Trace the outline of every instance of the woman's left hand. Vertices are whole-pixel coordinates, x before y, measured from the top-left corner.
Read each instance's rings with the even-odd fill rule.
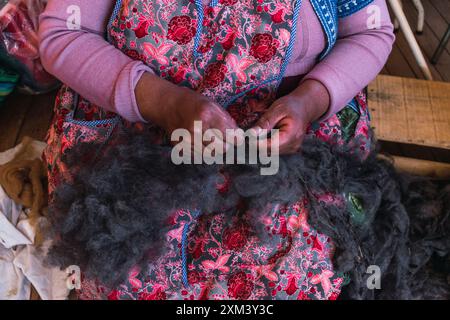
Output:
[[[262,116],[254,127],[258,133],[262,129],[270,130],[273,129],[278,129],[278,140],[279,154],[291,154],[299,151],[308,127],[311,123],[318,119],[325,114],[328,109],[330,103],[330,99],[328,91],[324,85],[317,81],[313,80],[307,80],[291,93],[276,100]],[[276,140],[269,138],[267,142],[267,148],[271,151],[272,145]]]

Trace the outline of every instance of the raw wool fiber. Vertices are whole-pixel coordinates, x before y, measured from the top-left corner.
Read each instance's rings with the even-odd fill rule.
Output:
[[[41,159],[37,157],[35,147],[31,138],[25,137],[22,142],[19,150],[12,160],[0,166],[0,184],[3,188],[9,197],[19,204],[31,209],[30,217],[35,223],[40,216],[45,215],[48,197],[47,192],[47,175],[46,170]]]
[[[176,209],[197,210],[209,214],[227,211],[230,217],[237,214],[236,205],[244,201],[249,212],[257,212],[276,204],[290,205],[304,198],[308,199],[310,225],[333,239],[335,246],[334,265],[337,272],[346,272],[351,282],[343,290],[342,299],[448,299],[450,295],[448,278],[450,238],[450,186],[448,182],[421,179],[397,173],[388,161],[378,159],[376,149],[363,159],[352,153],[349,146],[326,143],[312,137],[306,138],[300,154],[281,157],[279,174],[261,177],[259,165],[202,166],[198,165],[173,165],[170,159],[170,147],[151,145],[147,136],[124,136],[124,142],[111,147],[96,161],[87,160],[97,146],[84,145],[73,151],[67,159],[69,166],[77,169],[72,182],[58,186],[49,209],[54,241],[49,257],[49,262],[64,267],[73,264],[79,265],[87,276],[112,285],[120,283],[134,265],[147,263],[163,251],[168,219]],[[354,197],[362,207],[362,216],[357,220],[351,214],[349,201],[339,204],[324,204],[317,195],[327,193]],[[381,290],[368,290],[366,269],[372,265],[379,265],[381,273]],[[230,182],[225,193],[216,187],[226,181]],[[261,238],[263,233],[253,230]]]

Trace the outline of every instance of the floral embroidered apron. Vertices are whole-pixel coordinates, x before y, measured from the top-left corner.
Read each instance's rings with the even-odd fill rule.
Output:
[[[108,28],[108,40],[130,57],[141,60],[152,68],[157,75],[179,85],[198,91],[226,108],[242,128],[250,127],[274,100],[290,58],[296,35],[297,20],[302,1],[286,0],[213,0],[207,7],[199,0],[124,0],[118,1]],[[127,282],[117,288],[107,289],[93,279],[84,279],[79,297],[83,299],[332,299],[338,298],[344,279],[343,275],[335,274],[331,261],[333,245],[330,239],[311,228],[307,223],[308,202],[301,199],[292,207],[279,207],[269,213],[261,213],[268,241],[260,241],[250,233],[245,217],[230,223],[221,214],[210,217],[197,217],[181,208],[171,223],[173,227],[167,234],[168,251],[156,261],[150,262],[147,269],[132,271]],[[48,133],[48,147],[43,154],[48,164],[50,194],[60,182],[71,178],[64,158],[75,144],[86,142],[97,143],[101,146],[113,143],[119,127],[124,126],[141,130],[151,130],[161,137],[153,141],[160,144],[164,141],[161,129],[140,123],[132,124],[113,113],[107,112],[79,96],[68,87],[63,87],[57,97],[54,123]],[[325,122],[312,124],[308,132],[326,141],[337,139],[338,143],[349,143],[358,135],[357,152],[367,150],[369,122],[364,94],[359,94],[345,109]],[[324,201],[339,201],[339,197],[322,190]]]

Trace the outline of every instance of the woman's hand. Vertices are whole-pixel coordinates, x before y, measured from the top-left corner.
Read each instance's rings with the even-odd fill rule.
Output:
[[[194,137],[194,121],[201,121],[203,132],[209,129],[218,129],[222,134],[224,140],[226,136],[226,129],[236,129],[237,126],[234,120],[221,106],[202,95],[191,90],[174,85],[168,81],[151,74],[144,74],[138,83],[135,91],[138,106],[142,115],[146,120],[164,128],[169,135],[176,129],[187,129]]]
[[[328,109],[330,103],[330,99],[328,91],[320,82],[313,80],[305,80],[299,87],[289,94],[275,101],[270,107],[262,116],[253,128],[258,132],[262,129],[270,130],[275,129],[279,129],[278,144],[280,154],[290,154],[298,152],[300,148],[309,125],[316,120],[325,114]],[[270,151],[271,146],[276,140],[267,140],[267,147]]]

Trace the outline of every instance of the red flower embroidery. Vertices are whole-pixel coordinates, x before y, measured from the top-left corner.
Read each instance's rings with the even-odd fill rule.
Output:
[[[318,238],[319,237],[314,236],[312,237],[311,237],[313,241],[313,248],[311,249],[314,249],[320,252],[323,248],[322,249],[322,244]]]
[[[178,84],[185,80],[186,75],[187,71],[185,68],[181,67],[180,66],[176,72],[174,69],[169,70],[169,74],[172,79],[172,81],[174,84]]]
[[[334,292],[329,296],[328,300],[337,300],[339,296],[339,294],[335,292]]]
[[[204,280],[204,277],[197,271],[190,271],[188,274],[188,283],[192,285],[195,284],[199,283]]]
[[[204,44],[198,49],[198,53],[199,52],[203,54],[206,53],[211,50],[214,44],[214,40],[210,39],[208,39],[205,44]]]
[[[287,294],[288,295],[292,295],[298,290],[297,283],[297,279],[294,277],[290,277],[292,278],[289,278],[287,286],[285,289],[285,291]]]
[[[234,43],[237,36],[235,32],[231,31],[233,32],[228,33],[225,38],[223,42],[221,43],[224,50],[229,50],[234,47]]]
[[[271,16],[272,21],[275,23],[282,23],[283,21],[283,9],[278,10],[277,12],[272,15]]]
[[[155,289],[150,293],[146,292],[142,292],[138,295],[138,299],[141,300],[166,300],[167,298],[166,294],[160,286],[159,288]]]
[[[198,298],[198,300],[208,300],[209,292],[210,292],[210,288],[206,285],[201,285],[202,289],[200,294]]]
[[[228,68],[223,63],[219,62],[216,62],[209,65],[208,66],[205,71],[204,80],[203,78],[203,83],[206,88],[213,88],[217,87],[220,83],[224,81],[226,72],[228,71]]]
[[[239,1],[237,0],[220,0],[220,2],[219,0],[220,4],[230,6],[235,4]]]
[[[196,32],[196,28],[192,20],[189,16],[177,16],[173,17],[169,23],[169,28],[167,37],[171,40],[176,42],[180,45],[184,45],[190,42],[194,36]]]
[[[140,21],[137,27],[134,29],[133,30],[135,33],[136,37],[140,39],[148,35],[148,29],[150,25],[149,21],[145,20],[144,21]]]
[[[64,108],[61,108],[60,110],[55,117],[56,117],[56,130],[57,134],[61,134],[63,131],[63,126],[65,122],[66,116],[69,112],[70,111]]]
[[[256,58],[258,62],[262,63],[266,63],[272,59],[277,52],[278,42],[274,39],[273,39],[272,35],[268,33],[262,34],[257,34],[253,37],[251,46],[250,51],[250,55]]]
[[[192,255],[193,259],[198,259],[202,256],[204,252],[204,248],[203,243],[204,242],[200,241],[196,243],[192,251]]]
[[[238,250],[244,247],[247,242],[247,232],[245,227],[243,226],[237,226],[239,227],[232,228],[228,228],[224,231],[222,239],[222,242],[225,249],[230,250]]]
[[[254,284],[251,278],[248,278],[245,272],[241,271],[234,274],[229,278],[228,283],[228,295],[233,298],[237,299],[244,300],[248,299],[251,295],[254,288]]]
[[[280,219],[280,228],[278,232],[284,239],[288,234],[287,223],[285,217],[281,216]]]
[[[243,106],[239,104],[234,104],[230,106],[229,106],[227,110],[231,116],[237,123],[240,127],[244,128],[248,128],[249,127],[253,124],[259,119],[260,115],[258,112],[254,112],[250,107],[248,104]]]
[[[146,62],[146,58],[145,55],[141,54],[137,51],[132,49],[128,49],[124,51],[124,53],[134,60],[140,60],[144,62]]]
[[[297,300],[311,300],[311,299],[304,291],[300,291],[297,297]]]
[[[108,300],[119,300],[120,298],[121,292],[118,290],[114,290],[110,292],[107,297]]]
[[[65,121],[65,117],[60,116],[60,117],[57,118],[56,123],[56,130],[57,134],[61,134],[63,131],[63,125]]]
[[[125,53],[127,55],[134,60],[139,60],[140,56],[140,53],[135,50],[129,49],[130,50],[126,50]]]

